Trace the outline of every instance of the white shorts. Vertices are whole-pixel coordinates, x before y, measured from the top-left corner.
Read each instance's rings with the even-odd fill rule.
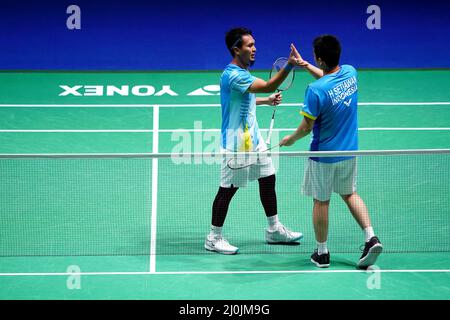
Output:
[[[333,191],[341,195],[349,195],[356,191],[357,165],[356,157],[351,159],[333,163],[327,163],[319,162],[308,159],[306,164],[302,192],[306,195],[311,196],[315,199],[321,201],[328,201],[330,198]]]
[[[275,174],[275,170],[270,156],[260,156],[255,164],[249,166],[245,168],[233,170],[228,167],[227,164],[230,159],[232,155],[225,154],[222,161],[221,170],[221,175],[220,186],[225,188],[236,187],[246,187],[248,182],[248,181],[252,181]],[[262,139],[255,151],[263,151],[268,149],[264,141]],[[227,153],[226,149],[221,152]]]

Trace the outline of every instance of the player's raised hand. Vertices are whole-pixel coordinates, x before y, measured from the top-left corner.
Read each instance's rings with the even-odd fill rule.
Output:
[[[294,65],[301,67],[306,67],[308,64],[308,62],[304,60],[296,48],[294,44],[291,44],[291,53],[294,57]]]
[[[291,45],[291,49],[288,59],[288,63],[294,66],[298,65],[297,64],[297,61],[298,59],[295,53],[295,46],[294,48],[292,43]]]

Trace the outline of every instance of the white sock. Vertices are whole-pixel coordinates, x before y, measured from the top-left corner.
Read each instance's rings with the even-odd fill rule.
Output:
[[[371,238],[375,236],[373,229],[371,226],[368,227],[364,229],[365,238],[365,242],[368,242]]]
[[[218,227],[211,225],[210,232],[210,236],[211,236],[215,238],[220,238],[222,234],[222,227]]]
[[[318,254],[320,255],[329,253],[328,252],[327,245],[326,241],[322,243],[321,242],[317,242],[317,246]]]
[[[270,230],[274,230],[280,223],[278,217],[278,215],[274,215],[274,216],[267,217],[269,228]]]

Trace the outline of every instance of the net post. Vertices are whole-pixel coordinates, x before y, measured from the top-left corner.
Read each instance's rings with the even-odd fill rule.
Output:
[[[152,168],[151,209],[151,218],[150,225],[151,229],[150,236],[150,254],[149,273],[156,273],[156,243],[157,221],[157,209],[158,187],[158,158],[154,157],[152,160]],[[152,154],[158,154],[159,150],[159,106],[154,104],[153,109],[153,137]]]

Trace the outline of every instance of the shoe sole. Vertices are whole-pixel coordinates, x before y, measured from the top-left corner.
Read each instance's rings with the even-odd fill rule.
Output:
[[[319,268],[327,268],[331,265],[329,264],[320,264],[315,261],[312,259],[310,261]]]
[[[358,268],[367,268],[372,265],[374,265],[378,257],[382,252],[383,248],[381,244],[377,244],[370,248],[368,253],[364,259],[360,259],[358,263]]]
[[[299,241],[299,240],[303,239],[303,235],[300,236],[300,237],[293,239],[289,241],[275,241],[267,240],[266,238],[266,242],[269,244],[287,244]]]
[[[229,255],[233,255],[238,253],[239,249],[238,249],[235,251],[223,251],[217,250],[217,249],[206,244],[204,246],[206,250],[212,251],[215,252],[222,254]]]

